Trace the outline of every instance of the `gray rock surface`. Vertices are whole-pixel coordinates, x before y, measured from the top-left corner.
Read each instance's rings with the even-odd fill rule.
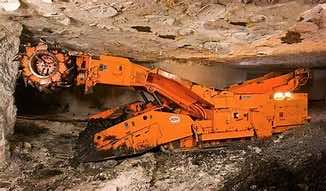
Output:
[[[6,11],[12,11],[17,10],[20,6],[21,5],[19,1],[20,0],[0,0],[0,9],[4,9]]]
[[[250,57],[252,61],[257,61],[257,56],[282,56],[295,53],[299,50],[303,53],[312,54],[316,52],[324,51],[325,30],[320,27],[324,25],[322,21],[324,4],[317,5],[318,1],[301,0],[297,1],[284,0],[280,1],[263,0],[237,1],[224,0],[218,1],[209,0],[201,1],[173,1],[169,0],[157,1],[140,0],[136,1],[124,0],[114,1],[94,0],[54,1],[48,4],[42,0],[21,0],[24,5],[12,12],[0,12],[0,15],[9,16],[18,20],[34,35],[36,39],[41,37],[49,42],[57,42],[63,46],[96,54],[108,53],[114,55],[132,58],[139,61],[152,61],[157,62],[164,60],[196,58],[202,60],[210,60],[218,63],[225,62],[237,64],[239,60]],[[296,32],[304,32],[302,43],[295,43],[291,44],[283,43],[279,40],[297,23],[301,23],[296,28]],[[288,62],[298,64],[302,59],[295,57]],[[312,18],[317,24],[304,22]],[[303,21],[298,21],[299,16],[303,16]],[[308,62],[314,56],[308,55]],[[276,60],[272,64],[280,63],[282,61]],[[258,61],[252,64],[260,65]]]
[[[283,134],[273,136],[271,139],[264,141],[250,140],[221,143],[219,147],[213,150],[169,153],[156,152],[119,160],[111,160],[94,163],[78,163],[74,157],[74,148],[78,134],[82,130],[83,124],[78,124],[33,120],[23,120],[18,118],[16,126],[15,134],[12,138],[11,147],[13,149],[11,162],[6,169],[0,172],[0,187],[9,190],[53,190],[86,191],[149,190],[159,191],[164,190],[240,190],[270,191],[281,190],[297,190],[301,191],[312,190],[318,186],[319,190],[325,190],[326,186],[326,154],[326,139],[325,122],[315,121],[312,124],[296,128]],[[325,116],[325,106],[311,112],[314,116],[319,115]]]
[[[13,95],[15,88],[15,84],[17,75],[18,67],[18,63],[13,60],[18,53],[20,40],[19,37],[22,29],[21,25],[17,24],[17,23],[0,20],[0,83],[0,161],[4,160],[6,156],[6,143],[5,138],[13,133],[13,129],[15,122],[16,112],[16,108],[14,105],[14,99]]]

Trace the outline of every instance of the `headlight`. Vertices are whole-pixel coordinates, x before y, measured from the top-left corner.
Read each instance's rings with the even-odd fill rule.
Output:
[[[290,92],[277,92],[273,94],[273,99],[276,100],[283,100],[292,98],[292,93]]]
[[[285,98],[292,98],[292,93],[290,92],[285,92],[284,94]]]

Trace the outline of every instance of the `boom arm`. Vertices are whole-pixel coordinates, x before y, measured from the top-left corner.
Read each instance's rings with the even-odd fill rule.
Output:
[[[188,114],[194,117],[204,119],[207,117],[204,107],[213,106],[193,92],[185,85],[187,81],[171,79],[173,75],[158,69],[150,70],[144,67],[132,63],[127,59],[119,57],[105,56],[100,56],[99,58],[95,59],[89,56],[79,56],[76,61],[77,69],[77,85],[85,85],[85,90],[88,91],[96,84],[101,84],[132,87],[141,88],[153,94],[158,93],[172,101],[188,112]],[[192,84],[188,82],[188,86]]]

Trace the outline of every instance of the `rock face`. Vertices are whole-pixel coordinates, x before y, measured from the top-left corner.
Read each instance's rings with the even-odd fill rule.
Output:
[[[12,60],[17,54],[19,49],[19,45],[20,41],[19,38],[22,28],[19,24],[11,22],[0,20],[0,83],[0,162],[6,158],[6,142],[5,138],[9,135],[13,133],[13,130],[15,122],[16,112],[16,108],[14,104],[14,99],[13,95],[15,88],[16,79],[18,68],[18,63]]]
[[[291,1],[287,0],[275,1],[268,0],[232,1],[225,0],[221,1],[208,0],[195,2],[189,0],[181,1],[172,0],[154,1],[143,0],[133,1],[124,0],[116,1],[111,0],[107,1],[102,0],[90,1],[83,0],[67,1],[55,1],[48,3],[41,0],[22,0],[25,6],[21,6],[17,11],[4,13],[0,11],[0,15],[8,15],[22,22],[37,38],[41,37],[50,42],[57,42],[64,46],[97,54],[108,52],[114,55],[133,58],[140,61],[155,61],[177,59],[187,59],[194,58],[219,62],[235,62],[249,57],[253,60],[259,59],[256,57],[270,57],[281,56],[286,57],[287,53],[292,54],[297,52],[310,54],[325,51],[324,11],[325,5],[316,3],[323,1]],[[298,31],[301,40],[290,44],[285,37],[288,31]],[[296,63],[301,60],[291,58],[292,63]],[[261,63],[250,63],[255,66]]]
[[[6,11],[12,11],[16,10],[20,7],[20,3],[19,0],[0,0],[0,8],[4,9]]]

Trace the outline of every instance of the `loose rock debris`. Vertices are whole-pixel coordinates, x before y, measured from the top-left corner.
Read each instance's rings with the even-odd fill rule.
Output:
[[[285,134],[277,135],[270,140],[264,142],[253,140],[223,143],[217,149],[206,151],[201,151],[170,153],[152,152],[136,157],[119,160],[110,160],[97,163],[78,163],[74,157],[74,149],[79,132],[84,124],[80,123],[68,123],[44,121],[18,120],[14,137],[10,140],[12,153],[10,162],[0,171],[0,187],[12,190],[268,190],[305,190],[313,188],[320,190],[325,186],[324,166],[325,160],[324,153],[326,149],[326,133],[324,129],[325,123],[317,123],[296,129]]]

